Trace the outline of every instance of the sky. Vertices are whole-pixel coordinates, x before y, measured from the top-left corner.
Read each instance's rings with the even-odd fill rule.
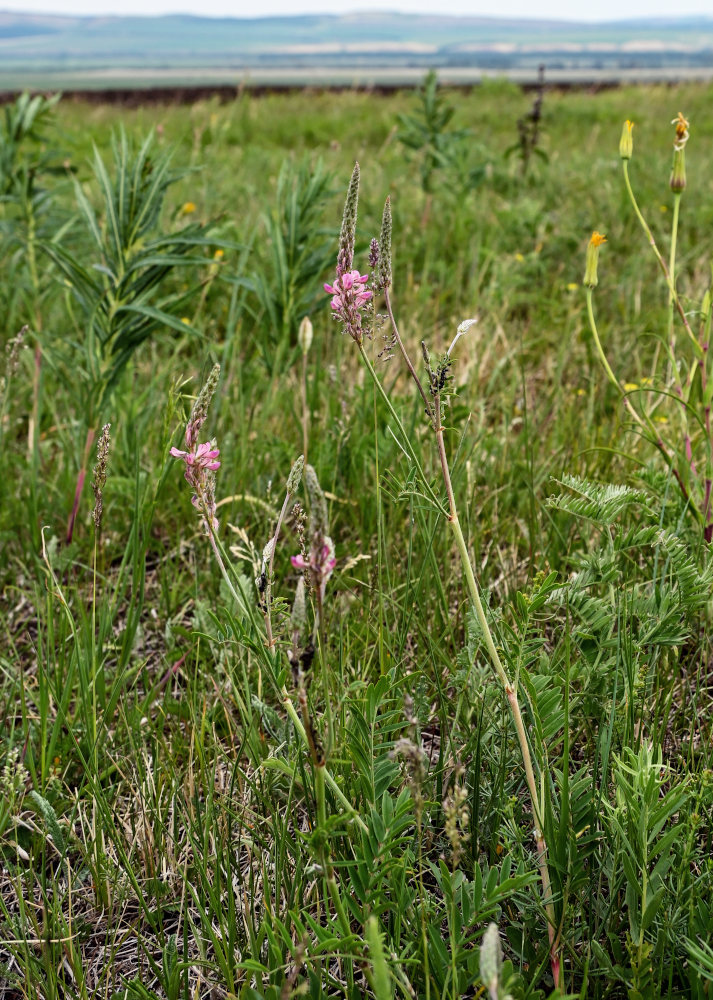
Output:
[[[249,0],[97,0],[0,0],[0,11],[16,11],[61,14],[108,15],[158,15],[170,13],[182,13],[222,17],[245,17],[323,13],[345,13],[357,10],[396,10],[415,13],[436,13],[447,15],[494,16],[520,18],[550,18],[583,21],[614,20],[647,17],[666,17],[713,13],[712,0],[659,0],[581,0],[576,4],[569,0],[500,0],[494,5],[491,0],[358,0],[336,4],[331,0]]]

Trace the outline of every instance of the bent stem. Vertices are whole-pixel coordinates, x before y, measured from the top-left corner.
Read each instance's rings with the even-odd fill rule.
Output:
[[[211,545],[222,576],[231,595],[239,606],[247,606],[245,596],[240,596],[236,590],[223,557],[225,553],[221,543],[212,527],[212,520],[203,497],[200,497],[204,518],[209,529],[209,536]],[[324,781],[344,809],[364,833],[368,833],[367,825],[346,797],[325,765],[322,766]],[[310,740],[300,717],[292,702],[289,692],[284,683],[279,688],[279,694],[286,711],[305,748],[310,751]]]
[[[592,287],[587,287],[586,292],[587,311],[590,327],[600,361],[608,378],[617,390],[622,398],[626,410],[641,430],[645,432],[648,440],[652,442],[664,458],[678,484],[683,497],[699,522],[702,522],[702,515],[696,504],[691,501],[690,495],[675,464],[675,455],[662,439],[645,410],[642,417],[633,407],[628,399],[626,391],[612,370],[602,346],[594,316]]]
[[[529,745],[516,692],[499,655],[483,606],[467,546],[459,520],[444,441],[440,394],[436,393],[432,402],[428,400],[427,412],[432,417],[441,469],[447,495],[448,509],[444,509],[441,502],[437,501],[438,509],[446,516],[458,549],[471,603],[478,619],[493,669],[506,695],[514,721],[531,801],[543,901],[547,918],[551,965],[556,987],[561,986],[561,965],[559,953],[559,934],[556,930],[556,922],[548,864],[548,854],[543,832],[542,812]],[[391,404],[360,342],[359,348],[368,370],[394,418],[398,420]],[[421,385],[412,363],[407,359],[409,371],[421,390]],[[407,358],[406,352],[395,328],[392,324],[402,354]],[[417,467],[424,482],[423,472],[417,462]],[[404,433],[399,420],[398,428]],[[409,451],[413,452],[409,441]]]

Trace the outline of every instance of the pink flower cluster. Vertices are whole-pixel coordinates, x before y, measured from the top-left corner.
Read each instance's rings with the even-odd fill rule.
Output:
[[[355,269],[340,274],[338,271],[334,285],[324,284],[324,290],[332,296],[331,308],[344,324],[345,331],[356,341],[360,343],[362,339],[361,309],[372,298],[373,293],[364,287],[369,279],[369,275],[360,275],[359,271]]]
[[[326,585],[336,565],[333,542],[328,536],[324,536],[321,546],[312,547],[307,560],[302,554],[291,557],[292,564],[295,568],[307,571],[311,574],[312,583],[319,592],[323,601]]]
[[[186,466],[184,475],[186,480],[194,491],[191,501],[193,505],[203,516],[203,526],[208,531],[208,523],[206,519],[210,518],[210,525],[215,532],[219,527],[215,514],[216,509],[213,473],[222,465],[217,460],[221,451],[214,446],[214,442],[197,443],[197,439],[203,419],[189,421],[185,436],[188,450],[184,451],[172,446],[170,450],[171,455],[184,461]]]

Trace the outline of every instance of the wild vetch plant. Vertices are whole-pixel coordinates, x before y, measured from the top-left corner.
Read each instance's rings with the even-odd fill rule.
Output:
[[[588,318],[599,360],[607,378],[621,396],[626,413],[642,436],[658,450],[675,479],[683,499],[700,526],[706,543],[713,539],[713,428],[711,424],[711,404],[713,400],[713,380],[710,359],[712,300],[711,285],[702,292],[698,305],[691,308],[678,292],[677,251],[680,207],[686,184],[685,152],[689,137],[689,123],[681,112],[674,120],[673,159],[669,183],[673,204],[668,260],[664,257],[634,193],[629,171],[633,156],[633,122],[627,120],[623,126],[619,149],[626,189],[631,207],[664,278],[667,300],[667,327],[660,331],[652,370],[649,375],[636,373],[628,379],[617,373],[618,364],[610,361],[599,333],[594,311],[593,296],[598,284],[598,261],[600,249],[607,240],[601,233],[594,232],[588,245],[584,281]]]

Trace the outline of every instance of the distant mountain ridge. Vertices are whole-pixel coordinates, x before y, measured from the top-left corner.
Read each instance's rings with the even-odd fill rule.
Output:
[[[684,66],[713,68],[713,17],[701,16],[593,23],[548,20],[406,14],[379,12],[250,18],[212,18],[190,15],[151,17],[64,16],[0,11],[0,54],[3,76],[36,72],[83,72],[156,68],[164,71],[218,66],[237,72],[254,68],[371,66],[408,67],[474,67],[497,72],[531,66],[543,59],[549,68]]]

